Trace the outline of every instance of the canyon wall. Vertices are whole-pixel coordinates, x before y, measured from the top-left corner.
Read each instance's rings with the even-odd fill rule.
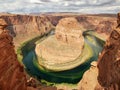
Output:
[[[51,15],[46,15],[46,16],[51,23],[56,26],[58,23],[60,19],[67,17],[75,17],[78,21],[80,23],[81,27],[84,27],[84,29],[91,30],[95,30],[100,33],[105,34],[109,36],[108,34],[110,34],[111,30],[115,28],[117,24],[116,22],[117,18],[116,20],[116,15],[114,14],[115,15],[110,14],[106,15],[108,14],[103,14],[89,15],[90,14],[86,15],[74,15],[70,14],[72,15],[65,14],[61,15],[63,14],[53,15],[55,14]]]
[[[112,29],[111,28],[111,32],[108,39],[107,40],[103,50],[99,56],[98,61],[99,62],[92,62],[91,65],[90,69],[88,71],[87,70],[83,76],[82,80],[79,82],[78,86],[79,90],[120,90],[120,14],[118,14],[118,17],[117,21],[118,25],[116,25],[116,28]]]
[[[106,35],[108,36],[113,28],[114,28],[115,25],[116,27],[116,16],[114,15],[98,15],[100,14],[96,15],[71,15],[73,14],[69,15],[68,14],[60,15],[62,14],[54,15],[56,14],[46,15],[48,14],[44,15],[38,15],[40,16],[32,15],[24,15],[8,14],[0,14],[0,18],[2,18],[8,23],[8,27],[6,29],[10,30],[10,32],[15,38],[14,37],[14,42],[15,46],[19,46],[20,42],[23,42],[38,35],[44,34],[44,33],[48,32],[56,26],[61,18],[68,17],[75,17],[79,22],[82,27],[84,27],[84,29],[95,30],[100,33],[102,33],[105,37]]]
[[[42,34],[50,30],[56,26],[58,24],[59,20],[65,17],[75,17],[79,22],[81,26],[88,30],[88,29],[91,30],[95,30],[100,33],[103,33],[110,34],[111,30],[117,25],[116,20],[116,15],[98,15],[100,14],[92,15],[71,15],[73,14],[69,15],[68,14],[60,15],[62,14],[54,15],[56,14],[46,15],[48,14],[44,15],[38,15],[40,16],[32,15],[24,15],[8,14],[0,14],[0,18],[6,19],[5,20],[8,24],[9,25],[6,29],[10,30],[10,31],[14,37],[17,36],[21,35],[21,36],[25,37],[26,36],[34,36],[40,34]]]
[[[24,71],[22,66],[18,63],[16,53],[15,55],[14,46],[12,41],[12,37],[8,34],[8,31],[3,31],[0,35],[0,90],[27,90],[26,83],[26,79]]]
[[[81,26],[80,25],[76,18],[70,17],[66,18],[64,18],[60,20],[59,21],[59,22],[56,27],[55,34],[55,36],[57,39],[58,40],[73,46],[78,47],[79,47],[80,51],[83,47],[84,43],[84,39],[82,35],[82,34],[84,30],[85,29]]]
[[[3,31],[1,32],[0,33],[0,90],[27,90],[29,87],[26,86],[26,80],[27,82],[26,76],[24,72],[23,67],[18,63],[16,55],[14,49],[12,38],[8,33],[7,31]],[[49,16],[41,16],[21,15],[10,15],[12,14],[4,15],[0,14],[0,18],[4,19],[8,24],[9,25],[5,28],[10,31],[11,34],[14,38],[14,42],[16,47],[17,47],[23,42],[38,35],[40,35],[50,31],[56,25],[60,19],[68,16],[53,16],[55,15]],[[119,82],[113,82],[116,80],[116,81],[120,81],[119,76],[120,76],[119,71],[119,60],[118,60],[115,58],[111,58],[107,59],[103,58],[105,57],[104,53],[108,50],[106,49],[111,48],[116,50],[115,53],[112,51],[110,51],[109,56],[114,57],[119,57],[119,50],[115,47],[119,48],[120,44],[115,42],[119,42],[120,35],[115,33],[118,32],[119,27],[118,29],[113,31],[115,41],[110,39],[112,35],[110,36],[99,60],[98,67],[97,69],[97,67],[93,65],[90,70],[90,71],[93,70],[93,74],[96,76],[94,78],[92,74],[91,77],[89,72],[88,71],[87,76],[83,77],[83,78],[87,77],[96,79],[94,85],[97,81],[97,84],[92,87],[96,90],[102,90],[104,86],[105,87],[106,87],[106,90],[118,90]],[[96,15],[98,16],[84,15],[78,15],[80,16],[75,16],[81,25],[84,26],[85,29],[91,29],[95,30],[100,33],[108,37],[113,29],[113,28],[117,26],[116,21],[116,17],[110,16],[102,16]],[[82,89],[79,85],[79,89],[82,90],[86,90],[83,86],[87,87],[86,84],[88,85],[92,85],[87,83],[92,82],[87,79],[85,81],[85,79],[82,81],[82,79],[80,83],[83,82],[84,81],[85,84],[84,84],[80,84],[82,85]],[[106,78],[107,82],[114,83],[116,83],[115,84],[111,86],[104,84],[104,79]],[[103,72],[108,72],[108,76],[110,72],[110,74],[107,79]],[[109,71],[111,70],[110,65],[114,66],[113,70],[114,72],[115,73],[111,74],[113,72]],[[103,87],[102,87],[98,84],[97,77],[99,74],[99,79],[98,79],[100,83]],[[101,71],[100,69],[102,66],[104,71]],[[118,80],[115,79],[115,76],[117,75]],[[114,80],[110,79],[112,75]],[[113,60],[112,63],[111,64],[111,60]],[[98,70],[99,68],[99,73],[98,74]],[[116,37],[118,38],[116,41]],[[111,41],[113,45],[111,45]],[[114,60],[115,62],[114,64],[113,62]],[[107,86],[109,86],[109,88],[107,88]],[[117,21],[120,22],[120,20]]]
[[[39,35],[44,35],[42,34],[49,32],[52,28],[53,30],[53,26],[49,20],[44,16],[38,16],[22,15],[6,14],[4,15],[0,14],[0,18],[4,19],[7,23],[9,25],[5,28],[10,31],[11,34],[14,38],[14,43],[17,48],[21,43],[22,43],[26,41]]]
[[[46,86],[39,83],[40,84],[36,83],[39,81],[37,81],[29,76],[27,74],[24,70],[23,65],[20,64],[17,59],[17,55],[15,53],[15,47],[13,43],[13,38],[11,34],[10,35],[10,31],[9,31],[4,28],[7,27],[7,23],[3,20],[5,19],[0,19],[1,23],[0,21],[0,90],[56,90],[56,87]]]
[[[111,33],[107,41],[106,42],[106,43],[102,52],[98,60],[98,71],[99,69],[98,79],[99,83],[107,90],[120,90],[120,14],[118,14],[118,18],[117,22],[118,22],[117,28],[114,29]]]

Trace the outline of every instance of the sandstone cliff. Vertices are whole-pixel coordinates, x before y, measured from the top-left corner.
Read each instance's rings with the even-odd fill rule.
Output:
[[[7,14],[3,15],[5,14],[1,15],[0,14],[0,18],[5,20],[7,22],[8,26],[5,28],[10,31],[11,35],[14,37],[14,41],[15,47],[17,47],[22,43],[30,39],[39,35],[41,35],[50,31],[53,27],[53,26],[49,20],[48,21],[47,17],[43,16],[38,16],[22,15]]]
[[[107,40],[103,51],[102,52],[101,56],[99,57],[98,64],[99,73],[98,78],[99,83],[106,89],[104,90],[120,90],[120,22],[119,24],[120,20],[120,14],[118,14],[118,24],[117,28],[112,31],[110,35],[108,40]]]
[[[11,36],[9,35],[7,31],[1,31],[0,36],[0,90],[26,90],[28,87],[25,85],[26,81],[26,77],[22,66],[18,63],[14,49],[14,45],[13,45]],[[13,15],[7,14],[9,15],[0,15],[0,18],[4,19],[9,25],[6,29],[10,30],[11,35],[16,37],[14,39],[15,46],[19,46],[19,44],[25,40],[30,39],[30,38],[40,34],[43,34],[46,30],[48,31],[52,28],[53,28],[52,24],[56,25],[61,18],[65,16],[59,16],[44,17],[38,16],[20,15]],[[110,33],[116,25],[116,18],[114,17],[95,16],[87,15],[89,16],[87,16],[82,15],[78,16],[75,16],[80,23],[82,25],[87,29],[93,29],[100,33],[104,34],[105,32],[105,35],[109,36]],[[103,63],[101,65],[99,62],[99,66],[104,68],[102,70],[107,70],[111,72],[111,68],[110,68],[103,67],[106,66],[107,65],[107,67],[111,65],[111,63],[108,65],[108,63],[109,62],[110,62],[111,58],[103,60],[105,56],[104,55],[104,51],[107,49],[105,48],[105,49],[102,54],[99,61],[101,62],[103,61]],[[117,75],[117,79],[116,81],[120,81],[119,77],[120,75],[118,72],[119,72],[119,60],[118,60],[112,65],[115,66],[112,70],[116,72],[115,73],[109,75],[112,76],[115,82],[115,77],[113,77]],[[105,73],[102,71],[102,75],[101,73],[99,73],[100,77],[101,78],[103,78],[103,80],[99,78],[99,82],[105,87],[109,86],[107,85],[102,84],[104,83],[104,78],[106,78],[104,75]],[[118,90],[119,82],[115,83],[117,84],[111,86],[105,90]],[[107,42],[117,45],[115,48],[120,46],[120,44],[118,43],[116,44],[120,39],[115,40],[115,42],[112,42],[110,38],[109,41],[111,42]],[[96,75],[96,73],[98,70],[93,66],[92,65],[93,71],[94,76],[95,74],[95,78],[97,78],[98,72]],[[115,53],[113,52],[112,51],[109,55],[113,57],[115,56]],[[115,51],[117,56],[115,57],[119,57],[119,50],[117,51]],[[115,49],[110,45],[107,46],[107,44],[105,47]],[[110,82],[112,81],[112,84],[114,83],[113,80],[111,80],[111,77],[110,78]],[[119,31],[117,30],[113,31],[115,32],[115,33]],[[113,89],[109,89],[110,87],[115,88]],[[120,35],[119,34],[115,34],[115,36],[116,38],[116,35]],[[91,73],[87,73],[88,76]],[[90,82],[85,82],[86,84]],[[94,88],[97,88],[95,85]],[[102,90],[100,89],[95,89],[98,90]],[[85,90],[87,89],[83,89],[81,90]],[[96,81],[95,81],[95,82],[99,83]],[[120,21],[119,19],[118,22]],[[92,77],[91,75],[90,78]],[[96,85],[98,85],[97,83]],[[84,76],[83,77],[84,79]]]
[[[84,29],[79,23],[76,18],[72,17],[66,17],[68,18],[64,18],[60,20],[59,21],[59,22],[56,27],[55,34],[55,35],[57,39],[58,40],[68,44],[72,45],[76,47],[78,46],[80,50],[83,48],[84,40],[83,36],[82,35],[82,34],[84,30]]]
[[[73,14],[49,14],[51,15],[46,15],[46,16],[51,23],[56,26],[58,23],[60,19],[67,17],[74,17],[79,21],[80,25],[81,26],[85,28],[83,29],[95,30],[100,33],[104,35],[104,38],[106,35],[106,39],[108,37],[111,31],[111,30],[115,28],[117,24],[116,21],[116,15],[109,15],[111,14],[107,15],[105,13],[105,15],[103,14],[99,15],[101,14],[91,15],[87,14],[89,15],[83,15],[77,14],[79,15],[75,14],[77,15]]]
[[[90,69],[89,70],[84,73],[86,74],[84,74],[82,79],[78,85],[79,90],[120,90],[120,26],[119,28],[120,24],[120,14],[118,14],[118,21],[117,19],[118,24],[117,28],[113,29],[111,29],[111,32],[108,39],[107,39],[106,43],[102,52],[99,56],[98,62],[98,66],[97,64],[92,64]]]
[[[57,25],[60,19],[66,17],[74,17],[79,21],[80,25],[81,26],[85,28],[86,29],[95,30],[100,33],[103,34],[101,35],[107,38],[109,35],[111,31],[114,27],[115,25],[116,27],[116,18],[114,14],[114,16],[112,15],[81,15],[77,14],[79,15],[67,14],[62,14],[64,15],[60,14],[40,15],[39,16],[35,15],[24,15],[8,14],[0,14],[0,18],[4,19],[8,24],[9,26],[5,29],[8,29],[12,35],[12,36],[16,37],[14,39],[15,48],[16,47],[20,46],[18,45],[25,41],[38,35],[44,34],[44,33],[48,32]]]
[[[15,55],[14,46],[12,40],[12,38],[8,33],[7,31],[3,31],[0,35],[0,90],[27,90],[26,84],[25,84],[26,82],[26,78],[24,72],[23,67],[18,63],[16,53]]]
[[[38,86],[37,82],[38,81],[36,81],[32,78],[31,78],[27,80],[27,75],[24,70],[23,66],[19,63],[17,59],[17,55],[15,53],[14,47],[15,47],[13,43],[13,38],[10,34],[8,30],[5,30],[5,27],[7,27],[7,23],[3,20],[5,19],[0,19],[1,23],[0,24],[0,90],[40,90],[38,89],[43,90],[56,90],[56,87],[50,87],[50,86],[48,87],[44,85],[39,84]]]
[[[78,84],[78,90],[104,90],[104,88],[99,84],[97,79],[98,73],[97,62],[95,61],[94,60],[91,64],[91,65],[90,69],[85,72],[82,79]]]

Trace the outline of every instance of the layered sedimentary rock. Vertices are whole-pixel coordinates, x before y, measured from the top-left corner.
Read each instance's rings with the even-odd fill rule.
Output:
[[[83,49],[84,43],[84,38],[82,34],[83,32],[83,28],[80,26],[78,20],[73,17],[68,17],[70,18],[65,18],[61,19],[56,27],[55,31],[55,35],[49,37],[43,41],[41,43],[37,44],[35,49],[36,53],[39,57],[41,57],[45,59],[44,62],[45,65],[43,65],[49,69],[51,69],[50,67],[53,65],[59,64],[63,64],[66,63],[71,62],[78,57],[81,53]],[[39,64],[40,64],[43,62],[39,60]],[[49,66],[47,65],[52,64]],[[63,71],[65,69],[64,67]]]
[[[77,15],[73,14],[53,14],[51,15],[46,15],[48,19],[49,19],[52,24],[56,26],[59,22],[59,21],[61,18],[70,17],[76,17],[76,18],[80,24],[82,26],[86,29],[89,30],[87,29],[91,30],[95,30],[100,33],[103,35],[101,36],[105,35],[103,36],[107,38],[109,35],[112,29],[114,29],[117,24],[116,21],[116,15],[104,14],[89,15],[81,15],[77,14],[79,15],[75,14]]]
[[[118,14],[118,24],[117,28],[112,31],[110,35],[108,41],[107,39],[106,44],[103,51],[102,52],[101,56],[99,57],[98,66],[99,71],[98,80],[101,85],[107,90],[120,90],[120,22],[119,24],[120,20],[120,14]]]
[[[103,36],[107,38],[110,33],[111,29],[113,29],[116,24],[116,19],[115,15],[78,15],[72,14],[74,15],[66,14],[58,14],[46,15],[48,14],[38,16],[36,15],[23,15],[7,14],[0,14],[0,18],[4,19],[9,25],[6,29],[10,30],[10,33],[15,37],[14,39],[14,43],[16,48],[19,47],[20,44],[38,35],[40,35],[50,31],[53,27],[53,25],[56,26],[61,18],[68,17],[73,16],[71,17],[76,17],[80,24],[82,26],[86,29],[95,30],[100,33],[101,33],[101,36]]]
[[[84,29],[74,17],[67,17],[69,18],[64,18],[60,20],[57,26],[56,25],[55,35],[58,40],[66,43],[72,45],[76,46],[77,47],[78,45],[81,50],[83,48],[84,40],[83,36],[82,35]]]
[[[2,33],[4,29],[7,25],[7,23],[3,20],[5,19],[0,18],[0,35]]]
[[[0,15],[0,18],[4,19],[9,25],[7,28],[7,30],[8,28],[13,35],[15,34],[16,35],[23,34],[27,34],[25,35],[33,33],[37,33],[41,34],[50,30],[52,26],[52,25],[49,21],[45,16],[37,16],[23,15],[15,15],[9,14],[11,15],[7,14],[9,15]]]
[[[21,65],[17,64],[17,59],[12,59],[17,56],[16,55],[11,53],[14,53],[13,47],[13,43],[11,46],[10,42],[12,42],[12,40],[8,40],[8,34],[6,34],[7,32],[0,31],[2,34],[0,36],[1,37],[0,42],[2,48],[0,50],[0,74],[1,72],[0,79],[0,90],[15,90],[12,88],[19,90],[18,88],[20,85],[20,90],[26,90],[25,82],[27,82],[23,80],[26,80],[24,76],[24,72],[22,76],[22,72],[21,72],[23,69],[22,70],[20,69],[20,73],[19,71],[19,67],[20,68],[22,68]],[[35,16],[21,15],[13,15],[7,14],[9,15],[0,15],[0,18],[4,19],[10,24],[6,29],[10,30],[10,31],[14,37],[15,36],[19,35],[21,36],[17,38],[15,42],[19,42],[23,41],[23,39],[25,39],[25,36],[32,36],[32,33],[37,34],[41,34],[45,29],[42,32],[41,30],[44,28],[46,28],[43,26],[47,24],[42,24],[43,21],[47,22],[47,20],[49,21],[51,19],[51,21],[54,19],[53,23],[52,21],[52,25],[54,23],[54,25],[58,23],[58,21],[55,21],[58,20],[63,17],[60,17],[57,19],[55,19],[54,18],[54,16],[52,17],[53,18],[47,19],[39,20],[40,18],[39,16]],[[108,36],[109,36],[110,33],[113,27],[116,26],[116,19],[115,17],[93,16],[85,16],[79,15],[81,16],[76,16],[78,17],[77,20],[85,27],[83,28],[89,29],[93,29],[97,30],[97,32],[104,34]],[[117,67],[112,71],[118,70],[116,75],[119,77],[118,71],[120,70],[118,67],[119,67],[119,62],[118,62],[113,66]],[[116,89],[114,88],[115,86],[114,84],[113,86],[110,86],[116,90],[117,90],[118,85],[115,85],[117,86]],[[14,78],[15,75],[15,78],[23,78],[19,80],[14,79]],[[119,50],[117,56],[118,58],[119,56]],[[102,68],[104,65],[105,64],[101,64]],[[22,84],[15,83],[18,81],[18,82]],[[4,27],[0,27],[2,30],[3,28]],[[108,62],[104,63],[107,65]],[[111,89],[107,88],[109,89],[107,90],[113,90]],[[44,27],[41,29],[40,28],[40,27]],[[16,73],[18,74],[16,76],[15,72]],[[15,73],[11,73],[14,71]],[[101,82],[104,81],[103,79]],[[21,41],[17,41],[20,40],[22,40]],[[14,44],[17,45],[17,44],[18,43]],[[16,69],[14,68],[15,66],[16,68]],[[9,67],[10,70],[8,70]],[[13,71],[11,71],[12,68]],[[86,74],[89,75],[89,73]],[[105,76],[103,75],[102,75],[103,77]],[[103,86],[107,87],[104,85],[103,85]],[[119,19],[118,22],[120,21]],[[40,24],[41,26],[38,25]],[[92,69],[95,70],[97,69]],[[57,18],[57,16],[55,17]],[[22,36],[23,38],[21,38]],[[1,43],[2,41],[2,45]],[[6,53],[7,51],[7,55]],[[115,55],[114,53],[113,55]],[[99,90],[101,90],[100,88]],[[40,23],[41,22],[41,25]],[[39,31],[40,30],[40,33]],[[4,36],[1,36],[2,35]],[[10,65],[12,66],[9,66]],[[7,74],[8,73],[10,74]],[[20,74],[20,77],[19,76]],[[14,76],[13,75],[14,74]]]
[[[43,16],[38,16],[24,15],[4,14],[6,15],[2,14],[4,15],[0,15],[0,18],[4,19],[8,24],[9,25],[5,28],[10,31],[11,34],[14,38],[14,43],[16,48],[22,43],[26,41],[39,35],[43,35],[44,33],[48,33],[53,27],[53,26],[49,20],[48,21],[47,17]]]
[[[31,79],[30,77],[30,80],[27,74],[26,74],[24,70],[23,65],[20,64],[17,59],[17,55],[15,53],[14,47],[15,47],[13,43],[13,38],[11,34],[10,35],[10,31],[6,30],[6,28],[8,25],[8,23],[2,18],[0,18],[0,90],[40,90],[38,89],[43,90],[56,90],[56,87],[41,85],[40,83],[38,86],[38,82],[36,85],[37,80],[36,82],[33,78]]]
[[[41,72],[41,77],[46,80],[52,82],[56,82],[60,83],[64,82],[71,83],[77,83],[80,79],[81,78],[83,73],[89,68],[91,62],[97,59],[99,52],[101,52],[104,42],[93,30],[84,30],[80,25],[76,19],[72,17],[68,17],[70,18],[65,18],[61,19],[56,27],[55,35],[48,35],[48,37],[43,39],[44,40],[39,40],[36,44],[35,51],[37,58],[35,56],[36,61],[33,61],[38,69],[39,66],[39,72]],[[42,74],[43,73],[45,77],[45,75],[51,77],[49,78],[43,77]],[[42,72],[41,71],[47,72],[45,74]]]
[[[110,30],[112,31],[107,40],[103,50],[102,52],[99,56],[98,63],[98,65],[93,65],[93,63],[91,67],[88,71],[84,72],[86,73],[84,74],[82,79],[78,85],[79,90],[120,90],[120,66],[119,68],[120,64],[120,26],[119,28],[120,24],[120,19],[119,19],[120,17],[118,13],[118,21],[117,19],[118,24],[117,28]]]
[[[98,75],[97,61],[93,61],[91,64],[91,65],[90,69],[85,72],[82,78],[82,79],[78,84],[78,90],[104,90],[104,88],[99,84],[97,79]]]
[[[0,30],[2,31],[0,35],[0,90],[27,90],[27,88],[25,84],[26,84],[26,79],[23,68],[18,62],[17,59],[17,57],[14,50],[13,40],[11,36],[10,36],[8,31],[5,30]],[[4,28],[6,25],[6,23],[2,23],[0,27],[2,27],[2,29],[4,29]],[[0,20],[3,22],[4,22],[4,20]]]

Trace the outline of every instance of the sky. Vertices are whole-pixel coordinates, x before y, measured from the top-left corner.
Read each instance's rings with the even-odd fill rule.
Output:
[[[88,14],[103,13],[116,13],[120,12],[120,0],[0,0],[0,12],[16,13],[23,14],[35,13],[54,12],[71,12],[84,13]]]

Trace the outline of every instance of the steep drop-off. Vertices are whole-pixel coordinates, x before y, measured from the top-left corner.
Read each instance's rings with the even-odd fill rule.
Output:
[[[12,37],[7,33],[9,32],[2,32],[0,31],[1,32],[0,37],[0,90],[14,90],[14,88],[18,90],[19,90],[18,88],[20,85],[20,90],[26,90],[26,85],[25,87],[26,79],[24,75],[25,75],[23,71],[22,67],[17,61],[16,56],[13,49],[14,47],[12,43],[12,38],[8,39],[8,37]],[[25,41],[31,38],[31,36],[35,37],[31,34],[33,33],[36,37],[36,34],[40,35],[45,29],[42,32],[41,30],[46,27],[43,25],[47,25],[42,23],[44,23],[44,21],[47,22],[49,21],[50,27],[48,24],[48,32],[51,28],[51,23],[55,25],[57,24],[59,19],[63,17],[61,16],[53,16],[55,15],[48,17],[44,17],[48,19],[42,19],[38,16],[20,15],[13,15],[7,14],[9,15],[0,15],[0,19],[1,18],[5,20],[6,20],[9,25],[6,29],[10,30],[11,35],[16,37],[14,39],[15,46],[19,46],[20,43]],[[83,24],[86,29],[93,29],[98,31],[96,32],[102,33],[102,35],[104,35],[108,37],[110,33],[116,25],[116,17],[112,17],[96,16],[91,16],[88,16],[80,15],[76,17],[82,26]],[[118,62],[114,65],[117,67],[119,66],[119,62]],[[120,90],[118,89],[105,89],[108,90]],[[119,71],[120,69],[118,68],[116,69],[116,68],[113,70],[117,70]],[[104,77],[104,75],[101,75],[101,77]],[[101,84],[103,81],[105,80],[101,80]],[[118,55],[120,55],[119,53],[118,51]],[[117,74],[118,76],[119,78],[119,74]],[[23,78],[19,80],[19,78]],[[41,29],[39,28],[44,27]],[[100,67],[104,65],[100,64],[102,65]],[[41,26],[38,25],[40,24]],[[114,55],[116,54],[111,54]],[[102,89],[97,89],[100,90]],[[118,21],[120,21],[119,19]],[[41,25],[40,23],[41,21]],[[111,60],[110,58],[109,60]],[[87,75],[89,75],[88,73]],[[103,86],[105,86],[104,84]],[[84,88],[83,90],[85,90]],[[55,19],[56,18],[58,19]],[[7,74],[8,73],[10,74]],[[17,83],[18,82],[20,83]]]
[[[4,19],[7,23],[9,25],[5,28],[10,31],[11,34],[14,38],[14,43],[16,48],[22,43],[30,39],[39,35],[43,35],[45,33],[49,32],[53,27],[53,26],[49,20],[48,21],[47,17],[40,15],[42,16],[37,16],[25,15],[21,15],[7,14],[3,15],[5,14],[1,15],[0,14],[0,18]]]
[[[56,14],[45,15],[52,24],[56,26],[61,18],[68,17],[74,17],[79,21],[80,25],[81,26],[85,28],[83,29],[92,30],[96,30],[98,32],[102,34],[102,36],[105,35],[103,36],[107,38],[109,35],[112,29],[114,29],[117,24],[116,21],[116,15],[114,14],[115,15],[109,14],[99,14],[91,15],[87,14],[89,15],[85,14],[86,15],[82,14],[84,15],[78,14],[73,14],[75,13],[67,14],[63,13],[62,15],[62,13],[58,14],[60,13]]]
[[[14,38],[15,46],[19,46],[19,44],[18,43],[23,41],[23,40],[25,41],[31,38],[27,38],[30,37],[32,38],[37,35],[43,34],[47,31],[52,30],[50,29],[55,28],[52,26],[56,26],[61,18],[68,17],[75,17],[79,22],[81,26],[88,30],[95,30],[100,33],[101,33],[103,37],[104,34],[104,37],[108,37],[112,29],[117,25],[116,22],[116,16],[114,15],[98,15],[100,14],[92,15],[83,15],[77,14],[79,15],[71,14],[52,14],[48,15],[50,14],[41,15],[37,16],[38,15],[24,15],[8,14],[0,14],[0,18],[2,18],[10,25],[6,28],[11,32],[13,36],[16,36],[16,38]]]
[[[95,62],[91,63],[91,67],[88,71],[84,72],[86,73],[84,74],[82,79],[78,85],[79,90],[120,90],[120,14],[118,14],[118,18],[117,22],[118,24],[116,28],[112,29],[111,28],[111,32],[108,39],[107,40],[103,50],[100,54],[99,57],[98,62]]]
[[[119,24],[120,20],[120,14],[118,14],[118,24],[117,28],[112,31],[110,35],[108,40],[107,40],[103,51],[102,52],[101,56],[99,57],[98,64],[98,71],[99,69],[98,79],[99,83],[107,90],[120,90],[120,22]]]
[[[0,90],[27,90],[27,88],[25,84],[26,84],[26,79],[24,71],[22,66],[18,63],[16,53],[15,55],[14,46],[12,41],[12,37],[8,34],[8,31],[3,31],[0,35]]]
[[[38,89],[43,90],[56,90],[56,88],[54,87],[49,87],[51,86],[48,87],[44,85],[38,84],[40,85],[36,84],[36,81],[32,78],[29,79],[29,76],[27,79],[27,75],[28,76],[24,70],[23,66],[19,63],[17,59],[17,55],[15,53],[14,47],[15,49],[15,47],[13,43],[13,38],[10,34],[9,31],[4,29],[7,25],[7,23],[3,20],[5,19],[0,19],[0,21],[3,23],[0,23],[0,90],[40,90]]]

